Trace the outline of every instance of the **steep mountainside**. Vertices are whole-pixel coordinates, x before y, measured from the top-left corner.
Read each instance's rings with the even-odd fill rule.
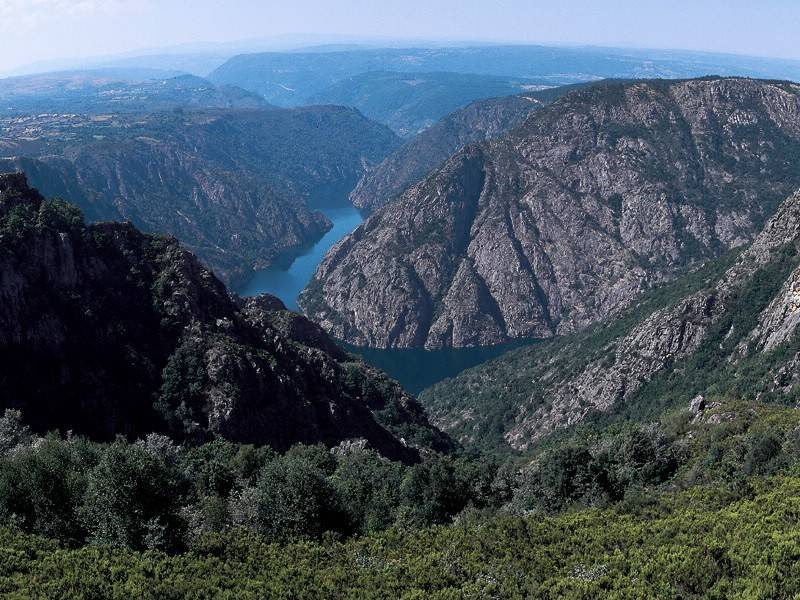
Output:
[[[262,95],[270,102],[282,106],[293,106],[307,103],[310,97],[343,79],[371,71],[389,71],[409,73],[442,72],[478,74],[530,79],[546,79],[554,85],[609,78],[684,78],[705,76],[711,74],[800,80],[800,62],[796,61],[682,51],[625,49],[588,47],[576,48],[525,45],[434,48],[354,49],[343,51],[297,52],[285,53],[269,52],[234,56],[207,77],[215,83],[235,85]]]
[[[0,143],[6,169],[23,169],[46,196],[63,196],[76,202],[92,220],[129,220],[145,231],[171,233],[187,244],[223,278],[231,283],[318,238],[331,225],[322,214],[308,209],[306,204],[343,199],[363,172],[366,163],[379,161],[396,146],[397,138],[385,127],[367,120],[355,110],[332,106],[292,110],[272,109],[103,116],[92,117],[51,115],[0,120]]]
[[[342,351],[314,324],[285,310],[278,300],[267,295],[245,301],[228,293],[223,285],[174,239],[144,235],[129,224],[84,225],[79,210],[61,201],[47,201],[27,186],[23,174],[0,176],[0,396],[3,408],[18,408],[38,431],[59,428],[106,439],[118,434],[136,436],[159,430],[183,439],[202,440],[214,434],[239,442],[267,444],[282,450],[297,442],[335,444],[360,437],[388,457],[415,460],[414,445],[447,447],[447,439],[430,427],[418,404],[394,382]]]
[[[187,75],[164,78],[151,78],[121,77],[114,71],[97,70],[46,74],[0,79],[0,115],[15,115],[49,113],[145,112],[183,108],[254,108],[266,106],[266,101],[260,96],[235,86],[223,85],[218,87],[205,79]]]
[[[451,73],[403,73],[378,71],[364,73],[344,79],[307,99],[310,104],[329,104],[349,106],[356,108],[369,118],[385,124],[403,137],[413,137],[434,124],[440,119],[475,100],[512,95],[553,86],[546,83],[486,75]]]
[[[525,123],[503,139],[469,147],[381,210],[331,250],[300,300],[302,308],[331,334],[355,344],[382,347],[459,347],[491,344],[515,338],[540,338],[573,332],[617,313],[644,291],[728,250],[749,242],[779,201],[800,185],[800,85],[740,79],[709,78],[700,80],[611,83],[577,91],[532,114]]]
[[[750,246],[733,259],[724,258],[649,295],[619,319],[566,338],[515,351],[427,390],[422,397],[435,422],[463,442],[496,448],[504,446],[523,451],[554,430],[580,422],[593,413],[613,413],[627,420],[651,419],[669,409],[690,407],[697,414],[708,408],[705,396],[726,397],[794,406],[800,398],[800,379],[796,376],[800,358],[800,192],[786,200]]]
[[[396,150],[375,167],[367,170],[350,196],[354,205],[364,210],[373,210],[385,204],[422,179],[456,153],[469,144],[501,136],[521,124],[532,110],[543,107],[583,84],[564,86],[518,95],[480,100],[450,114]]]

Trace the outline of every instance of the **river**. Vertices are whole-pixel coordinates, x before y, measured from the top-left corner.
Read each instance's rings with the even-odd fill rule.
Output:
[[[531,343],[529,340],[495,346],[474,348],[428,351],[421,349],[397,349],[383,350],[357,347],[343,344],[348,350],[360,355],[369,363],[383,370],[402,384],[410,393],[415,394],[445,378],[452,377],[466,369],[491,359],[511,349]],[[363,221],[363,217],[356,208],[348,204],[344,205],[316,207],[332,221],[333,227],[318,242],[306,249],[289,264],[278,264],[256,273],[248,283],[238,290],[240,295],[247,296],[269,293],[281,299],[290,310],[298,311],[297,298],[312,278],[319,264],[333,245],[360,225]]]
[[[277,264],[265,270],[259,271],[238,293],[243,296],[252,296],[264,293],[269,293],[280,298],[290,310],[299,311],[297,303],[298,296],[310,281],[323,258],[333,245],[360,225],[364,219],[356,208],[349,204],[345,206],[338,206],[317,208],[331,220],[333,227],[316,243],[302,252],[290,265]]]

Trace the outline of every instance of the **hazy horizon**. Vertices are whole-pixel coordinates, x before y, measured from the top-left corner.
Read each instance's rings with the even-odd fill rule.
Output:
[[[550,2],[503,0],[492,2],[437,0],[372,3],[361,0],[299,0],[291,5],[245,0],[232,0],[223,9],[210,0],[196,0],[189,9],[176,0],[0,0],[0,34],[6,47],[0,57],[0,73],[20,72],[42,64],[82,66],[92,60],[178,51],[228,54],[248,51],[290,49],[325,43],[504,43],[684,50],[800,60],[800,51],[792,41],[800,22],[800,6],[787,0],[768,0],[759,4],[737,1],[710,0],[701,6],[682,0],[656,7],[631,0],[612,0],[601,4],[584,0],[568,0],[556,5]]]

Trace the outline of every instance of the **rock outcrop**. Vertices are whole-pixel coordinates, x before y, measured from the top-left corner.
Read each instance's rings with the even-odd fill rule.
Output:
[[[365,211],[373,211],[397,197],[467,145],[499,137],[521,124],[532,111],[548,104],[579,86],[562,86],[557,88],[477,101],[448,115],[400,147],[376,166],[367,170],[350,196],[354,205]]]
[[[223,284],[173,239],[142,234],[130,224],[105,223],[86,226],[78,209],[61,201],[46,201],[27,184],[22,174],[0,176],[0,407],[20,409],[36,431],[60,428],[107,440],[118,434],[138,436],[157,430],[185,440],[203,440],[216,434],[243,443],[267,444],[282,450],[297,442],[336,445],[349,439],[362,439],[388,457],[413,461],[421,447],[449,449],[449,440],[430,425],[418,404],[393,381],[339,349],[322,330],[299,315],[288,312],[276,297],[263,296],[245,301],[228,293]]]
[[[516,338],[542,338],[574,332],[617,314],[645,290],[669,280],[729,250],[749,243],[780,201],[800,185],[800,85],[731,78],[707,78],[698,80],[609,83],[581,89],[530,115],[525,123],[501,139],[468,147],[374,215],[331,250],[300,300],[304,311],[334,336],[355,344],[376,347],[461,347],[493,344]]]
[[[800,393],[796,374],[799,345],[796,291],[800,268],[800,192],[786,200],[750,246],[714,281],[697,291],[642,316],[638,322],[628,316],[549,349],[544,348],[517,351],[435,387],[422,395],[435,421],[467,442],[492,422],[484,398],[497,394],[514,417],[508,420],[503,435],[506,444],[523,451],[554,430],[583,421],[590,413],[626,410],[640,413],[647,404],[681,405],[683,393],[695,395],[691,403],[693,413],[698,413],[705,397],[727,391],[756,400],[770,394],[784,403],[790,395]],[[589,348],[593,340],[606,340],[596,349]],[[609,336],[604,332],[617,328],[621,333]],[[653,381],[660,378],[660,384],[650,388]]]

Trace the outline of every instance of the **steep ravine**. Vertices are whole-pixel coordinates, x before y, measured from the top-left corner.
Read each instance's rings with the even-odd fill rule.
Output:
[[[366,119],[355,110],[338,107],[311,107],[291,110],[268,109],[169,112],[143,115],[43,115],[0,120],[0,147],[6,141],[0,170],[22,170],[47,197],[62,196],[78,204],[90,220],[128,220],[146,232],[173,234],[186,244],[228,284],[241,284],[256,270],[262,269],[318,240],[332,224],[312,206],[336,195],[346,196],[369,164],[378,162],[396,147],[400,140],[387,128]]]

